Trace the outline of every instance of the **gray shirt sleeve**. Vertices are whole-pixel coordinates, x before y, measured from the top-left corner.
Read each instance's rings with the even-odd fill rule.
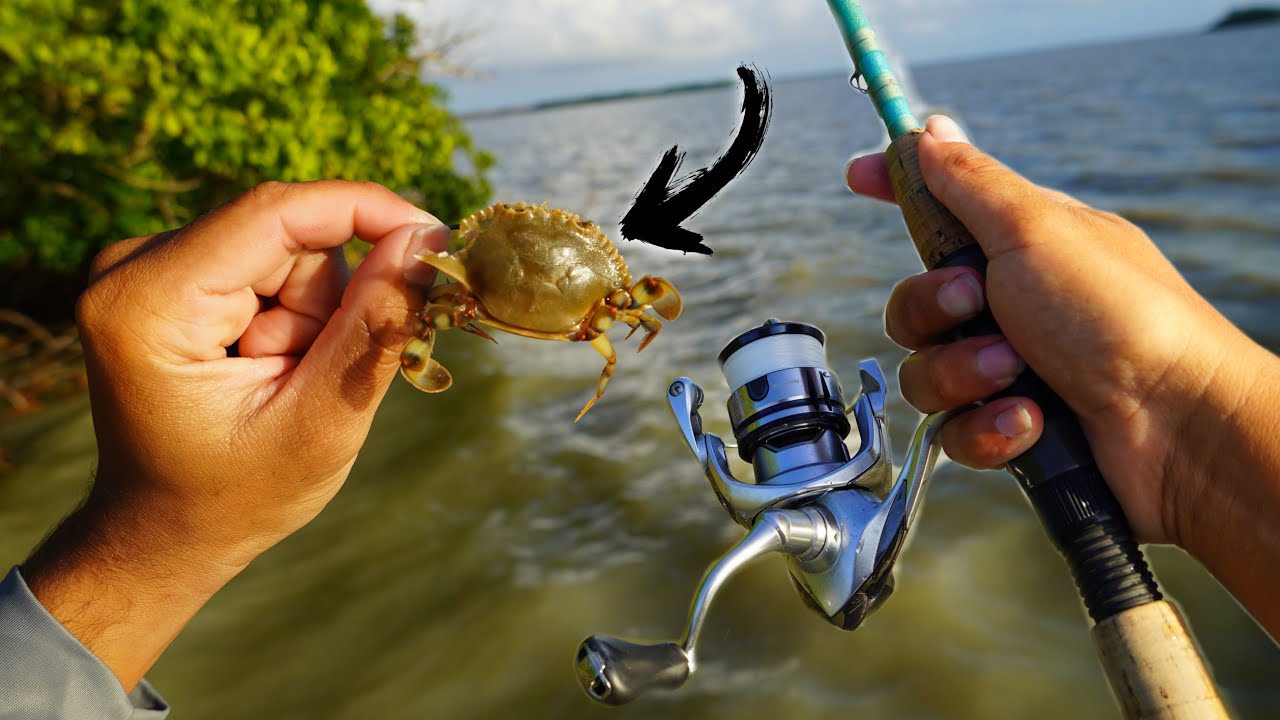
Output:
[[[168,716],[169,706],[144,679],[131,693],[126,693],[113,673],[56,620],[32,594],[15,566],[0,584],[0,720],[125,720],[161,720]]]

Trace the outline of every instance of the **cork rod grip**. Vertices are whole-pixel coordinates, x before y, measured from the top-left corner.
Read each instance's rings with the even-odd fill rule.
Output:
[[[1130,609],[1096,624],[1091,632],[1102,664],[1125,717],[1137,720],[1225,720],[1229,717],[1192,637],[1176,608],[1165,600]]]
[[[918,146],[922,131],[914,131],[900,136],[891,143],[886,153],[893,189],[911,237],[921,258],[929,269],[935,269],[946,259],[967,247],[977,248],[977,243],[965,226],[929,192],[919,169]]]

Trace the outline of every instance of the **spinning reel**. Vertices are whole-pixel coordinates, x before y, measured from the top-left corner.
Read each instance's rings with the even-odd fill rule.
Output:
[[[704,431],[699,413],[704,391],[689,378],[678,378],[667,389],[668,401],[685,442],[705,472],[716,495],[733,520],[748,530],[746,537],[708,569],[694,598],[681,641],[643,644],[595,634],[582,642],[576,657],[577,674],[585,690],[595,700],[612,705],[624,704],[651,690],[679,688],[696,668],[696,644],[712,600],[728,579],[751,560],[773,552],[785,554],[790,575],[806,603],[836,627],[853,631],[893,592],[892,568],[914,519],[938,453],[936,435],[947,414],[928,415],[916,430],[899,476],[894,480],[885,415],[886,385],[882,371],[874,359],[860,363],[856,398],[847,406],[840,381],[826,365],[823,332],[808,324],[771,320],[734,338],[719,355],[720,366],[732,391],[727,405],[739,457],[752,465],[755,483],[739,481],[731,474],[725,441]],[[852,457],[844,441],[856,425],[859,443]]]

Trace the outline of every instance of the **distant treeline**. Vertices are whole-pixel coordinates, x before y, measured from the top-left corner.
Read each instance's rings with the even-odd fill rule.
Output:
[[[1230,12],[1211,27],[1209,31],[1214,31],[1263,23],[1280,22],[1280,6],[1257,6],[1255,7],[1237,9]]]
[[[659,96],[711,89],[733,87],[734,83],[730,80],[714,80],[665,86],[660,88],[644,89],[594,94],[568,99],[543,101],[532,106],[532,110],[541,110],[567,106],[604,102],[642,97]]]
[[[491,110],[469,113],[467,117],[474,118],[544,110],[637,98],[669,95],[703,90],[735,87],[735,81],[727,79],[687,83],[651,88],[607,92],[561,99],[542,101],[522,106],[512,106]]]

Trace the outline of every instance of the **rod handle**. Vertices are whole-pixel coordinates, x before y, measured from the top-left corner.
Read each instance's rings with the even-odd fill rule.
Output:
[[[1105,483],[1090,481],[1097,472],[1093,453],[1075,415],[1063,400],[1033,372],[1027,369],[1008,388],[993,397],[1024,396],[1038,403],[1044,414],[1044,429],[1038,442],[1006,466],[1040,512],[1056,544],[1063,550],[1081,523],[1116,515],[1122,525],[1127,523]],[[918,156],[918,144],[923,131],[918,130],[898,137],[891,143],[886,154],[890,177],[907,229],[927,268],[967,266],[985,275],[988,260],[969,230],[930,192],[922,176]],[[1002,333],[989,309],[957,329],[958,338]],[[1073,486],[1065,501],[1047,487],[1058,482]]]
[[[1133,720],[1216,720],[1229,718],[1210,673],[1194,640],[1177,608],[1167,601],[1159,601],[1126,610],[1096,624],[1091,631],[1100,659],[1125,718]]]
[[[1073,572],[1091,617],[1098,621],[1123,610],[1160,599],[1159,591],[1133,538],[1126,517],[1099,472],[1091,449],[1076,416],[1061,398],[1033,372],[1024,371],[1011,386],[994,397],[1025,396],[1038,403],[1044,414],[1044,429],[1038,442],[1005,466],[1025,491],[1051,540],[1065,556]],[[929,268],[965,265],[985,274],[987,259],[967,228],[929,192],[920,171],[917,148],[923,132],[918,130],[895,138],[886,153],[890,176],[906,225],[921,258]],[[1000,333],[1000,329],[989,310],[964,324],[957,333],[962,337]]]
[[[1033,372],[1027,369],[1008,388],[992,397],[1022,396],[1034,400],[1044,412],[1044,429],[1038,442],[1006,466],[1009,472],[1016,478],[1046,522],[1046,528],[1060,548],[1071,540],[1069,535],[1079,530],[1079,523],[1114,515],[1121,525],[1128,525],[1105,483],[1091,481],[1097,471],[1094,456],[1077,418],[1064,401]],[[985,275],[988,260],[969,230],[930,192],[922,176],[918,156],[918,144],[923,131],[918,130],[894,139],[886,154],[890,177],[907,229],[923,262],[930,269],[965,265]],[[957,329],[958,338],[1002,333],[989,309]],[[1069,493],[1047,491],[1051,480],[1073,486]]]
[[[1033,372],[1027,369],[1008,388],[992,397],[1020,396],[1030,398],[1042,408],[1045,427],[1038,442],[1007,465],[1007,469],[1019,482],[1040,514],[1054,542],[1064,551],[1083,523],[1113,517],[1125,526],[1127,522],[1105,483],[1092,481],[1097,472],[1092,451],[1075,415],[1063,400]],[[968,229],[929,191],[920,171],[917,146],[923,130],[896,137],[886,152],[890,177],[907,229],[927,268],[968,266],[985,275],[988,260]],[[989,309],[957,329],[958,338],[1002,333]],[[1070,489],[1050,491],[1052,485]]]

